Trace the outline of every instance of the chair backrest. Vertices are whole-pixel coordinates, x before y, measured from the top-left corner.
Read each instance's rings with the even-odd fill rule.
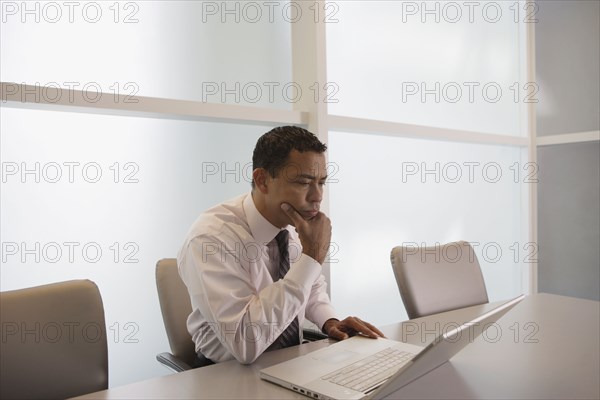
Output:
[[[474,305],[488,303],[488,298],[484,280],[478,260],[470,244],[464,241],[460,241],[431,247],[401,246],[393,248],[391,254],[391,261],[403,303],[410,319]]]
[[[156,282],[160,305],[164,323],[172,354],[192,366],[196,357],[195,346],[187,328],[186,321],[192,310],[191,304],[187,288],[181,279],[178,270],[176,259],[172,258],[159,260],[156,266]]]
[[[107,342],[103,304],[101,296],[96,284],[88,280],[76,280],[0,293],[0,317],[2,332],[0,366],[0,398],[20,399],[25,398],[48,399],[67,398],[106,389],[108,385],[108,363]]]

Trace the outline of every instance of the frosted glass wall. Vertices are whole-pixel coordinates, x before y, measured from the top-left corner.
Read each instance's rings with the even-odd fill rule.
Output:
[[[459,240],[471,241],[481,264],[491,300],[505,299],[525,291],[527,270],[537,255],[537,245],[527,242],[526,185],[538,178],[536,167],[528,163],[523,149],[510,146],[444,142],[342,132],[329,132],[330,158],[338,180],[329,185],[335,244],[331,267],[332,299],[342,314],[360,314],[380,325],[406,318],[389,259],[391,249],[398,245],[428,246]],[[525,136],[527,132],[526,108],[529,101],[537,101],[537,85],[525,81],[526,61],[525,44],[527,23],[534,23],[538,9],[523,2],[381,1],[329,2],[330,17],[327,25],[327,79],[339,89],[327,109],[331,114],[487,134]],[[389,306],[398,311],[389,314]]]
[[[93,102],[98,93],[146,96],[291,109],[296,97],[291,80],[291,29],[288,21],[293,15],[284,1],[270,7],[257,3],[258,7],[248,7],[242,2],[160,1],[62,2],[36,1],[32,2],[5,2],[1,28],[2,66],[0,76],[2,81],[60,87],[85,91]]]
[[[472,131],[522,136],[526,134],[523,105],[536,99],[536,84],[524,82],[525,55],[523,22],[535,18],[535,12],[521,2],[370,1],[330,2],[330,21],[327,25],[328,81],[334,83],[338,89],[328,110],[332,114]]]
[[[270,128],[137,118],[115,117],[1,108],[1,142],[2,176],[1,209],[2,265],[0,271],[1,291],[72,279],[91,279],[98,285],[104,301],[109,349],[110,386],[114,386],[168,373],[154,358],[157,353],[169,350],[156,293],[154,268],[158,259],[176,256],[190,225],[203,210],[221,201],[250,190],[251,153],[257,138]]]
[[[334,244],[331,257],[332,300],[342,315],[361,315],[379,325],[407,319],[390,263],[391,248],[400,245],[421,247],[461,240],[471,242],[482,268],[490,301],[507,299],[523,292],[522,276],[529,263],[537,257],[537,246],[529,243],[523,233],[527,218],[521,206],[524,183],[536,178],[534,170],[521,160],[521,149],[507,147],[440,142],[331,131],[329,138],[330,152],[329,156],[331,181],[329,187]]]
[[[155,353],[169,350],[157,299],[153,268],[158,258],[175,257],[189,226],[200,212],[212,205],[250,189],[251,153],[257,138],[271,127],[205,123],[14,109],[2,103],[1,120],[2,193],[1,218],[2,248],[1,291],[70,279],[88,278],[97,282],[104,300],[109,341],[110,387],[167,373],[155,360]],[[2,2],[0,79],[4,82],[26,83],[39,88],[25,95],[28,101],[52,101],[53,92],[42,87],[60,87],[83,91],[84,101],[95,103],[97,96],[131,95],[291,109],[296,98],[291,83],[291,36],[289,2],[253,7],[240,2],[166,1],[60,2]]]

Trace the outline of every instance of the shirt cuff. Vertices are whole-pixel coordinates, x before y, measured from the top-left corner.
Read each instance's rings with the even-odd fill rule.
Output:
[[[303,253],[296,262],[291,265],[290,270],[286,273],[285,279],[290,280],[301,286],[306,293],[309,293],[313,285],[319,277],[321,275],[322,269],[321,265],[311,257]]]

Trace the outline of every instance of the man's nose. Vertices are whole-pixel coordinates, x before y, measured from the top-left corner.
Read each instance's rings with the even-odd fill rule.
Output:
[[[312,203],[319,203],[319,205],[322,200],[323,196],[323,187],[317,183],[318,184],[315,184],[311,185],[311,189],[308,194],[308,198],[307,200]]]

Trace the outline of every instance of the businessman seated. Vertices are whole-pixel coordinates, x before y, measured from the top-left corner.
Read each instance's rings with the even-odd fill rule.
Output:
[[[325,154],[326,147],[313,133],[298,127],[286,126],[272,129],[258,139],[252,156],[253,168],[251,191],[207,210],[193,223],[178,255],[179,272],[188,289],[193,311],[186,322],[198,355],[196,367],[236,359],[241,363],[252,363],[265,351],[300,344],[302,339],[302,328],[305,318],[313,322],[330,337],[342,340],[359,333],[372,338],[384,336],[376,327],[356,317],[339,320],[327,294],[322,268],[330,243],[332,229],[330,220],[320,209],[327,173]]]

